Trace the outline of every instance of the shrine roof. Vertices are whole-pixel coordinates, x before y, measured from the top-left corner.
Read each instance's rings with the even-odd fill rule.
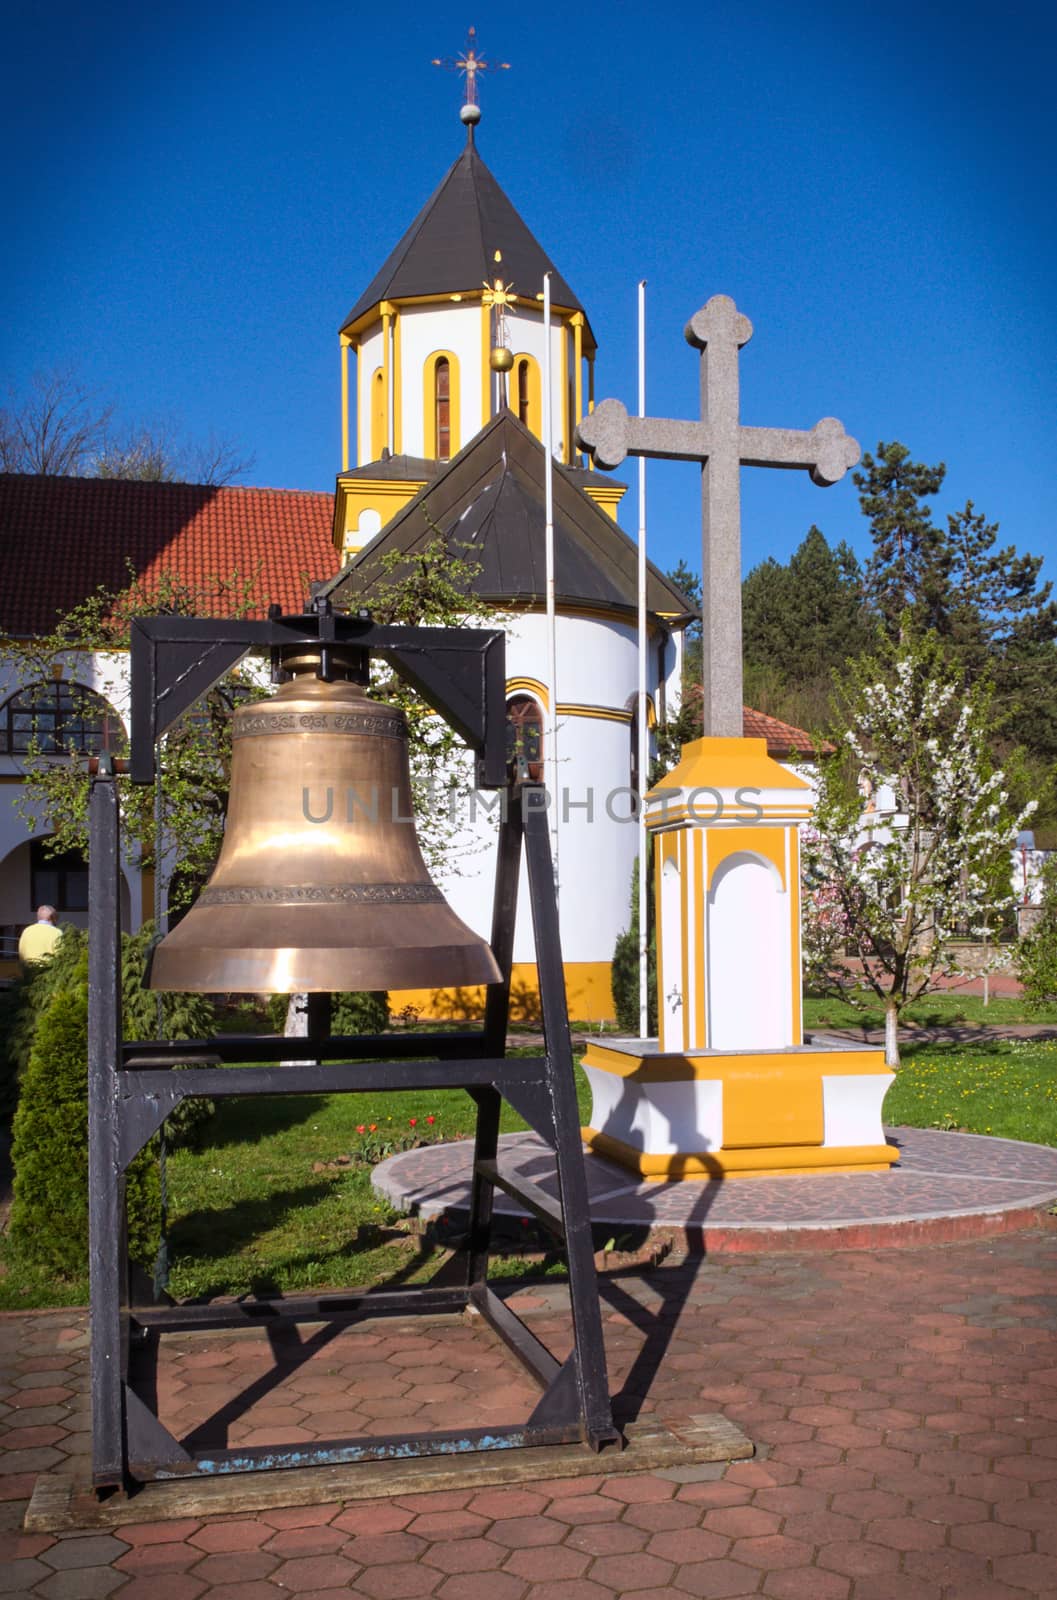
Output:
[[[545,463],[542,443],[507,410],[502,411],[384,528],[325,589],[339,608],[369,604],[372,586],[401,576],[402,564],[391,569],[387,557],[404,556],[408,567],[436,537],[442,538],[453,559],[464,559],[479,566],[470,590],[491,605],[545,603]],[[589,475],[554,464],[554,539],[556,600],[559,606],[591,608],[633,618],[637,608],[637,546],[580,487]],[[675,622],[687,622],[697,613],[693,605],[655,566],[648,564],[647,608]]]
[[[208,593],[221,613],[232,606],[220,587],[235,573],[252,586],[252,616],[262,616],[273,601],[290,613],[304,609],[311,581],[331,577],[339,564],[332,540],[333,495],[329,493],[109,479],[0,474],[0,632],[22,637],[49,632],[63,615],[99,588],[118,593],[128,587],[131,570],[149,584],[168,574],[191,588]]]
[[[553,305],[576,312],[585,310],[567,282],[557,270],[480,157],[470,141],[341,324],[346,332],[383,300],[479,291],[499,272],[519,296],[531,302],[542,289],[544,274],[550,270]],[[497,266],[494,252],[501,251],[501,263]]]

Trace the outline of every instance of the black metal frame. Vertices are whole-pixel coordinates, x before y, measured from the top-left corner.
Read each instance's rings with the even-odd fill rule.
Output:
[[[500,828],[491,942],[504,980],[488,987],[483,1028],[459,1033],[304,1039],[224,1036],[199,1042],[123,1043],[120,1032],[119,797],[113,762],[101,757],[90,798],[89,1140],[93,1483],[100,1494],[148,1480],[457,1453],[580,1441],[596,1450],[618,1442],[608,1391],[544,795],[540,786],[518,782],[505,766],[505,641],[502,632],[377,626],[365,617],[336,617],[324,606],[314,614],[256,622],[173,618],[137,619],[132,633],[132,782],[153,782],[156,739],[248,649],[303,644],[329,642],[385,653],[477,752],[478,786],[507,789]],[[477,1105],[472,1198],[466,1245],[445,1272],[454,1285],[255,1300],[200,1306],[156,1303],[130,1267],[125,1234],[124,1176],[129,1164],[185,1097],[440,1088],[466,1087]],[[200,1451],[182,1444],[161,1422],[131,1383],[130,1358],[168,1331],[320,1321],[338,1324],[386,1314],[452,1312],[475,1307],[538,1383],[543,1394],[526,1422],[499,1427],[301,1445]],[[495,1188],[514,1197],[563,1243],[567,1254],[574,1338],[570,1357],[560,1363],[487,1284]],[[522,852],[526,860],[538,968],[544,1047],[538,1058],[506,1058],[514,927]],[[497,1144],[501,1098],[506,1098],[555,1152],[560,1200],[504,1168]],[[276,1064],[226,1072],[224,1062],[305,1061],[296,1071]]]

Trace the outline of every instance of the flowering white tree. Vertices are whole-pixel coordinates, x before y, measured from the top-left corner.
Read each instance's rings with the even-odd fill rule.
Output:
[[[813,828],[804,840],[804,943],[808,984],[845,994],[872,993],[884,1004],[886,1062],[898,1066],[898,1021],[903,1008],[959,969],[955,940],[967,934],[983,939],[996,931],[1013,900],[1008,867],[1010,849],[1034,802],[1019,811],[1011,804],[1003,772],[992,768],[988,750],[989,717],[986,693],[966,690],[934,640],[905,639],[884,661],[866,660],[854,667],[845,695],[845,758],[832,760],[824,770]],[[868,798],[889,791],[892,807],[873,811]]]

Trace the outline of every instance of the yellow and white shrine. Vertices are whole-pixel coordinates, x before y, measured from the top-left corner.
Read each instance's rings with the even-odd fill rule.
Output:
[[[764,740],[712,737],[684,746],[681,762],[647,798],[647,824],[652,840],[656,912],[659,1039],[590,1042],[583,1062],[594,1100],[585,1139],[594,1149],[651,1179],[745,1176],[787,1172],[886,1171],[899,1152],[884,1142],[881,1103],[893,1078],[881,1050],[803,1038],[801,995],[799,827],[811,818],[812,786],[768,755]]]
[[[807,430],[744,427],[739,416],[739,351],[752,339],[752,324],[728,296],[715,295],[689,320],[685,338],[701,352],[701,422],[629,416],[619,401],[605,400],[579,426],[578,437],[602,468],[618,467],[628,454],[694,460],[702,464],[703,719],[706,736],[684,747],[679,765],[646,798],[646,826],[652,839],[657,938],[659,1038],[590,1044],[583,1063],[594,1095],[587,1142],[646,1177],[675,1178],[802,1172],[886,1170],[899,1155],[884,1139],[880,1108],[892,1078],[881,1050],[803,1037],[801,1007],[799,827],[811,819],[811,786],[768,755],[765,741],[743,738],[739,471],[744,465],[805,469],[819,487],[837,482],[860,458],[859,446],[832,417]]]

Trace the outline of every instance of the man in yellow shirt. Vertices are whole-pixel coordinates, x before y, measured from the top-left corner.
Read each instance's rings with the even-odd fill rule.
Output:
[[[56,909],[49,905],[42,905],[36,910],[37,921],[24,929],[19,940],[18,953],[20,961],[25,965],[42,962],[50,959],[62,937],[61,930],[55,925]]]

